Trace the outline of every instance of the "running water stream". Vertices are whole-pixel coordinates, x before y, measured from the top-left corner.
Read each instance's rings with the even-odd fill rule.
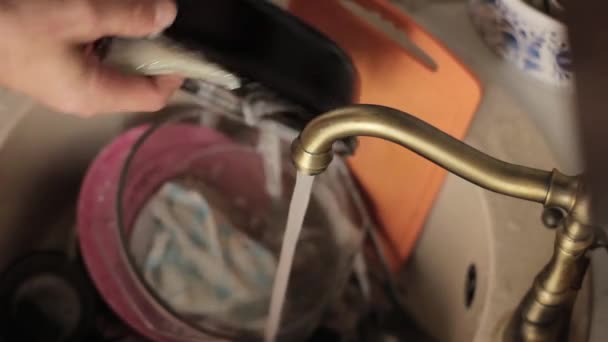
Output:
[[[297,244],[301,232],[304,219],[308,206],[311,194],[314,177],[298,172],[289,210],[287,222],[280,254],[278,267],[275,275],[270,304],[270,309],[264,332],[265,342],[274,342],[279,331],[281,323],[281,317],[290,275]]]

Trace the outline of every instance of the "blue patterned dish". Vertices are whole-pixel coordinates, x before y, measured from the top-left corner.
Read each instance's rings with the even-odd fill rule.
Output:
[[[520,0],[470,0],[470,10],[472,21],[482,37],[492,50],[528,74],[547,82],[562,85],[570,85],[573,77],[571,66],[571,54],[565,25]]]

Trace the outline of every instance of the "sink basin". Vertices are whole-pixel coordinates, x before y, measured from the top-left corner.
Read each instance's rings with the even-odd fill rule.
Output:
[[[551,255],[554,233],[544,228],[540,222],[541,206],[486,192],[450,174],[446,180],[427,222],[416,250],[401,274],[407,294],[406,300],[410,310],[419,323],[442,341],[494,341],[501,323],[508,317],[530,285],[534,276]],[[0,240],[0,271],[14,260],[30,251],[43,249],[70,250],[76,247],[73,229],[73,208],[82,178],[88,165],[100,148],[128,126],[142,118],[135,115],[115,115],[86,120],[52,113],[36,106],[26,99],[0,91]],[[478,73],[485,86],[484,99],[466,141],[497,158],[545,169],[557,166],[568,172],[575,168],[547,146],[529,112],[544,114],[538,107],[531,108],[513,94],[513,84],[505,85],[499,82],[508,71],[499,66],[494,57],[477,37],[466,16],[465,4],[459,1],[445,1],[413,14]],[[580,314],[574,322],[576,329],[586,335],[590,312],[589,298],[597,298],[608,282],[597,277],[593,283],[594,293],[587,285],[579,299]],[[592,317],[595,327],[607,326],[599,313]],[[594,257],[594,268],[598,267],[598,257]],[[573,341],[586,340],[577,336]]]
[[[541,206],[487,192],[451,175],[447,179],[426,224],[423,234],[412,257],[401,274],[407,294],[406,301],[410,311],[421,326],[442,341],[494,341],[499,328],[518,303],[536,273],[550,256],[555,233],[544,228],[540,221]],[[89,163],[102,146],[140,117],[132,115],[115,115],[86,120],[52,113],[38,107],[23,105],[24,111],[19,115],[1,117],[14,127],[0,139],[3,143],[0,152],[0,234],[0,271],[16,259],[33,250],[72,250],[76,247],[73,226],[73,209],[81,179]],[[522,110],[501,111],[509,97],[499,89],[488,88],[484,102],[467,138],[467,142],[500,158],[537,167],[548,168],[554,165],[550,152]],[[585,337],[588,333],[590,286],[586,286],[579,300],[579,313],[574,323],[577,331]],[[587,340],[577,336],[572,341]]]
[[[552,251],[554,234],[543,227],[540,221],[540,207],[488,193],[451,174],[447,179],[425,227],[424,232],[412,257],[400,276],[404,284],[405,299],[409,310],[418,323],[440,341],[499,341],[499,333],[530,285],[533,278],[550,257]],[[570,342],[587,341],[590,309],[590,282],[586,281],[578,299]],[[494,201],[508,208],[520,211],[517,217],[496,221],[500,214],[494,205]],[[522,227],[523,220],[530,221]]]
[[[488,292],[491,282],[492,262],[495,257],[493,250],[492,228],[493,224],[489,207],[483,190],[473,186],[455,176],[448,176],[426,225],[418,245],[402,275],[408,308],[423,328],[441,341],[455,340],[472,342],[477,330],[482,323],[490,294]],[[453,205],[456,198],[467,198],[458,205]]]

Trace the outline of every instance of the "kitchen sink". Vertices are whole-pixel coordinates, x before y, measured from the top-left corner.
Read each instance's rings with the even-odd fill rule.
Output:
[[[554,233],[542,226],[540,219],[541,207],[488,192],[450,175],[444,184],[413,255],[400,274],[405,289],[408,308],[420,325],[442,341],[495,341],[497,331],[526,291],[536,273],[551,255]],[[135,122],[155,118],[155,114],[138,115],[134,114],[104,116],[92,119],[83,119],[53,113],[22,99],[12,103],[13,110],[5,109],[0,126],[5,127],[0,155],[0,270],[5,269],[10,263],[34,250],[50,250],[73,251],[76,245],[74,233],[74,209],[81,180],[89,164],[99,150],[115,136]],[[523,111],[499,111],[501,101],[508,101],[508,96],[499,90],[490,89],[470,132],[467,142],[499,158],[536,167],[550,168],[554,164],[550,152]],[[586,286],[580,298],[573,331],[586,335],[590,314],[590,286]],[[3,93],[4,103],[15,99],[13,94]]]
[[[487,192],[449,174],[429,217],[415,251],[399,274],[405,293],[405,302],[416,321],[441,341],[497,341],[498,332],[530,286],[535,275],[551,256],[555,233],[541,225],[541,206]],[[77,245],[74,228],[74,209],[83,175],[98,151],[115,136],[135,123],[155,118],[157,114],[118,114],[85,119],[53,113],[20,96],[0,90],[0,271],[21,257],[34,250],[57,250],[73,252]],[[485,92],[483,101],[465,142],[493,156],[511,162],[544,169],[559,168],[569,173],[578,171],[577,165],[555,151],[533,115],[543,112],[513,93],[513,84],[507,85],[497,81],[513,71],[499,65],[497,60],[477,38],[468,23],[463,2],[445,1],[439,6],[420,9],[413,15],[449,45],[480,76]],[[608,279],[604,279],[599,271],[606,262],[606,253],[599,251],[593,254],[592,266],[578,300],[572,325],[572,341],[602,341],[608,315]],[[566,136],[562,133],[551,136]]]

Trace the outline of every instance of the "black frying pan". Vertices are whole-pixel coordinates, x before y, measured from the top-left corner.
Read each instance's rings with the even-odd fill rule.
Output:
[[[191,49],[202,50],[206,56],[242,76],[260,83],[316,114],[352,103],[355,96],[356,74],[351,60],[336,44],[320,33],[279,7],[265,0],[177,0],[178,12],[176,22],[164,33],[172,39]]]

